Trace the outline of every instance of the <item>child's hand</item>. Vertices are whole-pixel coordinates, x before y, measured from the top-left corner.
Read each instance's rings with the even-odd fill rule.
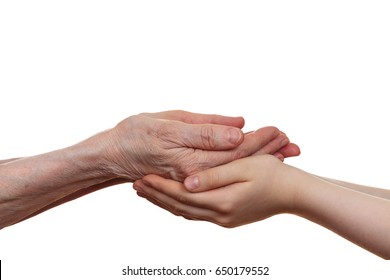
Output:
[[[209,221],[225,227],[234,227],[261,220],[282,212],[289,208],[292,194],[286,183],[280,181],[287,177],[285,172],[290,168],[272,155],[260,155],[237,160],[227,164],[200,172],[191,178],[197,178],[199,189],[213,189],[205,192],[192,193],[187,190],[182,183],[167,179],[154,175],[149,175],[134,183],[134,188],[140,196],[169,211],[176,215],[182,216],[188,219]]]

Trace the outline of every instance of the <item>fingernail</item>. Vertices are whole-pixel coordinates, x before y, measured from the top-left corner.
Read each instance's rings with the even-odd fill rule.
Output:
[[[141,189],[140,185],[136,184],[133,184],[133,189],[137,191],[137,192],[142,191],[142,187]]]
[[[238,129],[230,128],[228,131],[228,138],[229,142],[233,144],[237,144],[240,140],[242,136],[239,130]]]
[[[195,189],[199,187],[199,179],[196,175],[195,177],[190,177],[186,178],[184,184],[187,189],[190,190],[190,191]]]
[[[278,153],[276,153],[273,155],[279,159],[279,160],[284,161],[284,156],[281,154],[277,152]]]
[[[282,147],[288,144],[289,143],[289,139],[288,138],[284,138],[281,142],[281,145]]]

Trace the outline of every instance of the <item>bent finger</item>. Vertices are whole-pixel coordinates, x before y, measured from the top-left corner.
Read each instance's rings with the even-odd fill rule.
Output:
[[[293,143],[289,143],[289,144],[283,147],[279,150],[278,149],[278,153],[282,154],[285,158],[290,157],[292,157],[299,156],[301,152],[299,146]]]
[[[177,124],[179,125],[181,141],[184,141],[181,144],[191,148],[212,151],[228,150],[237,147],[244,139],[244,134],[239,128],[226,126],[222,125],[202,124]]]
[[[213,153],[208,152],[200,150],[196,152],[203,154],[201,155],[202,163],[200,166],[208,168],[221,165],[238,159],[247,157],[259,153],[263,154],[268,153],[272,154],[278,151],[282,145],[278,142],[281,140],[276,140],[281,132],[275,127],[270,126],[268,127],[264,127],[254,132],[246,133],[243,141],[237,148],[226,151],[220,151]]]
[[[281,148],[285,146],[289,143],[289,139],[288,138],[284,133],[279,131],[278,135],[272,139],[271,139],[267,142],[264,141],[264,143],[253,155],[273,154],[280,150]]]

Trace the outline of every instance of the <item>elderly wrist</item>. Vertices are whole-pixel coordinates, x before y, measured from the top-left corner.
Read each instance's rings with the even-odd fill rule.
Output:
[[[109,180],[114,179],[118,177],[113,170],[113,164],[111,158],[108,154],[109,154],[110,146],[112,146],[109,140],[109,135],[110,131],[108,130],[97,134],[69,148],[79,157],[78,164],[82,165],[79,167],[87,172],[95,173],[95,175]]]
[[[99,144],[92,144],[97,150],[99,155],[98,164],[102,172],[112,178],[121,178],[130,181],[134,181],[137,179],[141,178],[137,171],[139,172],[133,163],[138,162],[137,158],[137,154],[134,153],[133,149],[127,148],[137,146],[132,141],[132,137],[126,136],[123,133],[118,127],[118,126],[100,133],[93,138],[92,141]],[[125,146],[121,141],[121,139],[126,139]]]

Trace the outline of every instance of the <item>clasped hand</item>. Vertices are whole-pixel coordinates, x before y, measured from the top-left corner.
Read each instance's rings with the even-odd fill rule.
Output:
[[[136,181],[133,185],[139,196],[147,199],[158,206],[165,209],[174,214],[193,220],[202,220],[209,221],[224,227],[234,227],[262,220],[271,216],[288,211],[293,208],[292,203],[294,195],[288,187],[279,181],[286,179],[286,171],[281,171],[287,166],[273,156],[267,154],[240,159],[227,164],[203,171],[186,179],[185,184],[153,175],[146,176],[141,180]],[[191,193],[187,188],[192,189],[195,179],[197,187]]]
[[[148,174],[155,174],[167,178],[171,178],[178,181],[182,181],[188,176],[203,170],[229,162],[239,158],[260,154],[274,154],[281,159],[299,154],[299,150],[296,145],[290,143],[286,135],[275,127],[265,127],[253,132],[244,135],[241,130],[244,125],[244,119],[240,117],[228,117],[213,115],[196,114],[183,111],[169,111],[158,113],[146,113],[130,117],[121,122],[113,129],[108,132],[109,138],[106,156],[109,168],[115,176],[133,181],[141,178]]]

